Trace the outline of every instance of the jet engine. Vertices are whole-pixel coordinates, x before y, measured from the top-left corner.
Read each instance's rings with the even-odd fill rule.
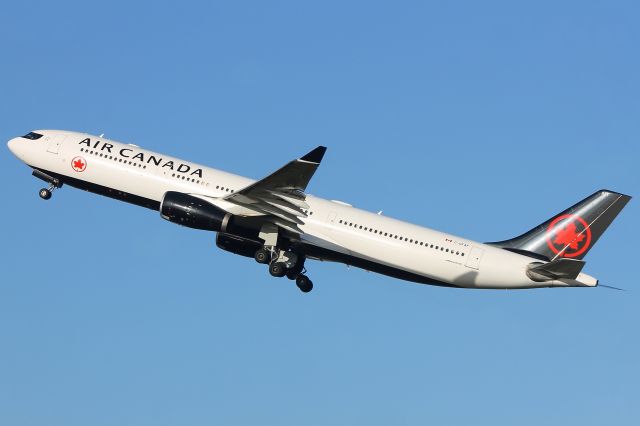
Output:
[[[162,218],[176,224],[191,228],[211,231],[222,232],[227,231],[231,226],[231,214],[197,197],[184,193],[172,191],[167,191],[164,196],[160,208],[160,213]]]

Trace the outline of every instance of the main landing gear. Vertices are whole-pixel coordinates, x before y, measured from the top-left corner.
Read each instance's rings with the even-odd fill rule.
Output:
[[[261,264],[269,264],[269,273],[274,277],[281,278],[286,276],[289,279],[295,281],[297,286],[302,292],[307,293],[313,289],[313,283],[305,274],[304,264],[305,260],[304,256],[288,251],[281,250],[277,248],[262,247],[256,251],[254,257],[257,262]]]
[[[286,276],[289,279],[295,281],[297,286],[302,292],[307,293],[313,289],[313,283],[305,274],[304,261],[305,263],[305,256],[294,252],[281,249],[278,244],[278,227],[271,224],[265,224],[261,229],[259,236],[264,242],[264,246],[256,251],[254,257],[257,262],[261,264],[269,264],[269,273],[274,277],[282,278]]]

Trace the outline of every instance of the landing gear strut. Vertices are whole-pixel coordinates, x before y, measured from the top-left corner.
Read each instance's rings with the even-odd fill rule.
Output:
[[[57,188],[62,187],[62,182],[58,179],[43,172],[39,170],[35,169],[32,173],[32,175],[48,183],[49,183],[49,187],[40,189],[39,194],[40,198],[44,200],[49,200],[52,196],[53,191]]]

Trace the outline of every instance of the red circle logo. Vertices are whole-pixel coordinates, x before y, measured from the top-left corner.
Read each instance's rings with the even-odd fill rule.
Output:
[[[82,157],[77,156],[79,157],[72,158],[71,165],[74,171],[78,172],[82,172],[86,169],[87,165],[86,160]]]
[[[592,236],[588,223],[581,217],[576,215],[566,214],[555,218],[550,224],[547,230],[547,243],[552,252],[566,258],[574,258],[583,254],[590,247]]]

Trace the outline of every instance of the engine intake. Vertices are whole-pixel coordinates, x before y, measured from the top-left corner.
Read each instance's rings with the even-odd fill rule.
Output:
[[[172,191],[167,191],[164,196],[160,208],[160,213],[162,218],[171,222],[187,227],[197,229],[213,231],[226,231],[230,228],[231,214],[199,198],[184,193]]]

